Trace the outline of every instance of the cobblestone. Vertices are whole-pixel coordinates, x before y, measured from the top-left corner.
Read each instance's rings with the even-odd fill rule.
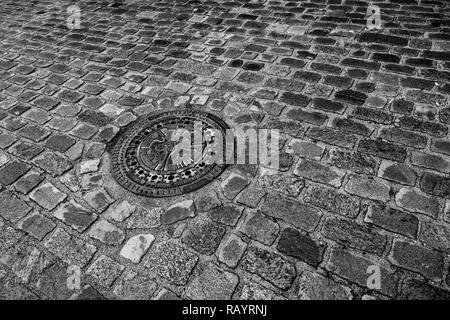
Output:
[[[86,265],[90,260],[94,254],[97,250],[96,247],[78,238],[71,236],[67,232],[60,228],[57,228],[44,243],[45,247],[51,252],[58,256],[65,262],[69,264],[73,264],[82,267]]]
[[[238,283],[238,277],[234,274],[223,270],[213,264],[209,263],[210,264],[199,264],[194,271],[194,277],[192,282],[188,286],[186,292],[186,296],[192,298],[196,297],[200,299],[217,300],[231,299],[234,290]]]
[[[198,257],[196,255],[185,249],[179,244],[173,240],[162,242],[152,246],[148,254],[148,258],[145,262],[145,266],[168,280],[178,285],[186,284],[190,275],[192,270],[198,261]]]
[[[276,286],[282,289],[288,289],[291,285],[296,275],[296,271],[294,265],[287,261],[279,255],[273,252],[256,247],[250,247],[247,251],[242,262],[243,268],[252,273],[255,273]]]
[[[350,288],[342,286],[331,279],[325,277],[319,274],[308,271],[304,271],[299,279],[299,286],[298,293],[299,299],[304,300],[350,300],[352,296]]]
[[[224,1],[121,1],[111,4],[95,0],[79,3],[82,15],[80,30],[69,30],[64,26],[67,1],[29,3],[19,0],[0,4],[1,36],[0,51],[0,297],[35,299],[347,299],[448,299],[450,288],[448,270],[450,206],[449,154],[450,92],[448,17],[449,4],[445,1],[377,0],[383,22],[381,30],[367,31],[364,14],[370,1]],[[218,180],[191,194],[163,199],[136,196],[120,188],[110,175],[113,145],[131,123],[154,112],[174,109],[209,110],[233,127],[276,129],[280,134],[279,170],[275,173],[262,166],[230,165]],[[67,289],[67,264],[82,266],[82,285],[80,291]],[[367,288],[368,266],[380,265],[382,284],[380,290]],[[401,12],[408,12],[408,19],[398,18]],[[141,234],[152,240],[141,243]]]
[[[331,251],[331,256],[326,267],[330,271],[341,277],[357,284],[365,288],[367,284],[367,271],[369,266],[377,264],[365,258],[340,249],[335,249]],[[381,285],[379,290],[384,294],[391,296],[395,296],[398,281],[397,277],[392,270],[379,265],[381,274]]]
[[[429,249],[406,242],[404,241],[398,240],[393,243],[392,251],[390,255],[390,259],[393,264],[412,271],[417,272],[430,279],[438,279],[442,277],[444,266],[444,256],[440,253],[435,252]]]
[[[100,285],[104,287],[110,287],[113,283],[121,274],[125,267],[116,262],[110,258],[104,255],[102,255],[95,261],[93,263],[87,270],[86,274],[93,279],[93,281]]]

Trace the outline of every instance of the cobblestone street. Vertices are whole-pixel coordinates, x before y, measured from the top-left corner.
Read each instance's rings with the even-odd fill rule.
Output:
[[[0,299],[291,299],[450,299],[450,2],[446,0],[214,0],[57,1],[45,0],[1,0],[0,5]],[[230,165],[219,177],[197,191],[173,197],[155,198],[137,195],[121,187],[111,174],[112,149],[125,129],[141,117],[156,111],[193,109],[212,113],[231,126],[280,130],[280,167],[277,175],[263,175],[259,165]],[[382,30],[367,30],[367,4],[377,5],[381,11]],[[68,29],[69,5],[77,5],[81,10],[81,29]],[[372,271],[380,271],[380,285],[373,285]]]

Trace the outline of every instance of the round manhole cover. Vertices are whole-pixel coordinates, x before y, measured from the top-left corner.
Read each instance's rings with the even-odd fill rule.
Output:
[[[125,131],[118,141],[113,150],[112,163],[112,173],[118,183],[133,193],[153,197],[163,197],[174,196],[190,192],[202,187],[220,175],[226,169],[226,164],[221,164],[208,160],[208,155],[211,155],[211,147],[214,143],[214,132],[220,131],[221,135],[216,136],[226,137],[227,124],[218,117],[205,112],[186,110],[181,111],[177,110],[158,113],[150,115],[138,121]],[[187,151],[181,161],[179,155]],[[224,151],[226,145],[223,140]],[[187,153],[189,157],[185,157]]]

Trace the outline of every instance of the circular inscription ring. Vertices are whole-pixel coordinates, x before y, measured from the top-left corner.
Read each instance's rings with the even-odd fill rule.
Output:
[[[115,179],[120,185],[134,193],[151,197],[165,197],[179,195],[197,190],[219,176],[226,169],[226,164],[218,164],[212,161],[208,161],[214,153],[214,132],[221,131],[221,137],[225,137],[228,125],[215,115],[205,112],[189,110],[177,110],[153,114],[139,120],[128,128],[119,139],[113,149],[112,162],[112,172]],[[189,151],[189,157],[183,157],[181,161],[175,156]],[[184,141],[183,146],[180,150],[180,142],[183,137],[188,139]],[[186,145],[185,141],[190,141],[190,145]],[[224,150],[226,144],[222,143]],[[180,132],[185,134],[180,136]]]

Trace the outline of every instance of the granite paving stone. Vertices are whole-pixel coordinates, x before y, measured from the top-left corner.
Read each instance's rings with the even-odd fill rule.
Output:
[[[185,1],[168,0],[88,1],[73,3],[81,12],[80,29],[69,30],[65,23],[69,1],[0,1],[0,299],[109,299],[173,300],[178,299],[372,300],[398,299],[449,300],[450,276],[448,271],[450,207],[450,68],[450,1],[433,0]],[[258,164],[227,163],[220,175],[198,190],[173,196],[137,195],[114,178],[116,147],[134,124],[154,114],[171,110],[205,111],[215,115],[231,127],[260,132],[258,148],[248,154],[258,156]],[[260,129],[272,130],[269,137],[278,137],[277,161],[268,166],[260,161],[265,135]],[[154,166],[146,160],[162,151],[145,139],[139,150],[146,154],[135,165]],[[67,287],[68,267],[81,267],[81,288],[72,291]],[[381,28],[368,30],[368,5],[380,7]],[[368,288],[369,271],[380,268],[381,288]],[[164,166],[181,169],[168,156]],[[229,161],[241,158],[237,147]],[[144,179],[146,171],[134,171]],[[159,133],[172,133],[164,126]],[[205,170],[191,162],[194,170]],[[203,171],[207,180],[214,175]],[[168,149],[176,144],[166,140]],[[150,186],[151,180],[137,182]]]

